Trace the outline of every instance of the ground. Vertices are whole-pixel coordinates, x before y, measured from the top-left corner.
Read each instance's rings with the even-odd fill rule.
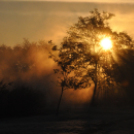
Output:
[[[53,114],[24,117],[4,118],[0,120],[0,134],[134,134],[134,111],[131,109],[122,108],[117,110],[109,108],[106,109],[102,108],[92,108],[88,110],[80,112],[61,112],[59,116],[56,116]]]

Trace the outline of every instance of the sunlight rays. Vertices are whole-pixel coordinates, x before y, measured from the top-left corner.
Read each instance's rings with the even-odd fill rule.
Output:
[[[102,39],[100,43],[100,44],[104,50],[110,50],[112,47],[112,42],[110,38],[106,37],[107,38]]]

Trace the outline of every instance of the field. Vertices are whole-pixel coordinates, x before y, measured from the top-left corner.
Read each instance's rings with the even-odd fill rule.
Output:
[[[1,119],[0,124],[0,134],[133,134],[134,132],[134,113],[132,109],[124,109],[124,108],[116,110],[112,108],[108,108],[104,110],[103,108],[92,108],[86,112],[70,112],[66,113],[66,112],[62,113],[58,116],[53,115],[55,114],[43,115],[26,117],[6,118]]]

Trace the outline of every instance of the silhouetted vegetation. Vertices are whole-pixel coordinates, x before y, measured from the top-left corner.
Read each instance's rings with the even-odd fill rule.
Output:
[[[122,32],[116,32],[111,29],[108,23],[109,19],[115,15],[105,12],[100,13],[96,8],[95,10],[90,12],[90,16],[84,17],[79,17],[78,22],[70,27],[68,34],[63,40],[59,46],[53,44],[51,40],[47,42],[43,41],[35,42],[31,42],[24,38],[24,42],[13,47],[11,47],[4,45],[0,46],[0,92],[0,102],[1,112],[0,110],[1,117],[6,116],[19,116],[37,114],[46,113],[52,111],[54,112],[57,106],[57,114],[59,113],[63,92],[67,89],[73,89],[75,90],[89,88],[89,89],[94,88],[93,92],[92,99],[89,98],[91,106],[100,103],[117,104],[118,101],[120,105],[126,104],[133,104],[134,102],[133,96],[134,92],[134,86],[133,82],[134,76],[134,69],[133,71],[134,63],[134,42],[132,38],[126,33]],[[109,37],[113,43],[113,48],[110,50],[104,51],[100,45],[100,41],[105,37]],[[59,75],[53,75],[54,73]],[[60,86],[61,90],[58,90]],[[68,95],[68,100],[70,99]],[[57,85],[54,83],[58,83]]]
[[[133,74],[133,52],[134,42],[132,38],[126,33],[122,32],[116,32],[111,29],[108,23],[109,19],[114,16],[112,13],[103,12],[101,13],[96,9],[90,12],[90,16],[84,17],[79,17],[78,22],[69,28],[68,35],[63,40],[60,47],[53,46],[53,49],[58,51],[59,55],[57,59],[53,58],[58,64],[62,72],[66,72],[69,76],[69,74],[73,74],[71,81],[66,84],[66,86],[70,86],[75,89],[82,88],[90,87],[94,82],[94,89],[93,96],[91,101],[91,105],[95,105],[97,101],[98,102],[115,103],[120,97],[120,105],[124,100],[124,103],[127,102],[126,99],[127,93],[131,92],[132,88]],[[105,51],[100,45],[100,41],[106,37],[111,39],[113,43],[113,49]],[[127,86],[127,91],[126,89]]]
[[[52,74],[52,69],[54,65],[53,60],[52,62],[49,58],[49,52],[51,49],[51,45],[44,41],[34,42],[30,42],[26,39],[23,40],[25,41],[21,44],[11,47],[5,45],[1,45],[0,48],[0,80],[1,78],[0,87],[0,105],[1,109],[0,114],[1,117],[6,116],[17,116],[47,113],[46,107],[48,107],[48,105],[53,105],[54,108],[54,104],[51,104],[53,100],[54,99],[50,99],[53,95],[52,90],[53,92],[54,87],[55,86],[51,84],[54,77],[50,74]]]
[[[0,105],[1,109],[0,113],[0,117],[15,116],[19,116],[40,114],[42,107],[45,107],[45,95],[40,91],[31,89],[27,87],[26,88],[24,84],[23,86],[13,88],[10,92],[5,86],[4,90],[2,87],[0,90]]]

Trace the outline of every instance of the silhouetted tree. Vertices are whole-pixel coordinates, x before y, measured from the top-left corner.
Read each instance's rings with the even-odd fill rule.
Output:
[[[53,48],[51,48],[55,51],[58,51],[59,53],[58,57],[54,56],[56,55],[51,54],[51,56],[57,64],[60,67],[56,69],[54,69],[54,72],[59,74],[59,81],[58,81],[61,87],[61,94],[58,102],[56,114],[58,115],[59,114],[59,110],[63,94],[63,91],[70,88],[74,88],[76,89],[83,86],[81,85],[80,81],[82,81],[75,76],[75,78],[73,74],[75,69],[75,64],[73,63],[76,56],[74,55],[76,54],[71,46],[72,45],[67,44],[64,42],[62,43],[64,43],[61,48],[57,49],[57,46],[53,46]],[[72,52],[70,55],[70,51]]]
[[[76,89],[80,87],[84,88],[91,85],[91,81],[93,81],[95,86],[94,85],[94,89],[93,96],[91,101],[91,105],[94,105],[95,103],[96,96],[102,91],[102,88],[104,90],[102,94],[106,93],[108,90],[106,89],[112,89],[120,88],[122,74],[125,77],[121,64],[119,60],[119,56],[120,52],[125,50],[128,49],[133,49],[133,41],[131,37],[127,34],[123,32],[117,33],[119,32],[112,31],[112,30],[109,26],[107,21],[112,17],[115,16],[111,13],[104,12],[100,13],[96,8],[95,10],[90,12],[90,16],[84,17],[79,17],[79,19],[77,23],[70,27],[68,31],[68,36],[64,38],[63,42],[61,43],[61,47],[57,50],[59,50],[59,60],[55,60],[61,68],[62,72],[67,71],[63,68],[67,68],[69,73],[73,73],[73,78],[75,78],[75,80],[72,87]],[[100,41],[105,37],[109,37],[112,41],[113,46],[111,50],[106,51],[102,49],[100,45]],[[54,46],[54,49],[56,49],[56,46]]]

